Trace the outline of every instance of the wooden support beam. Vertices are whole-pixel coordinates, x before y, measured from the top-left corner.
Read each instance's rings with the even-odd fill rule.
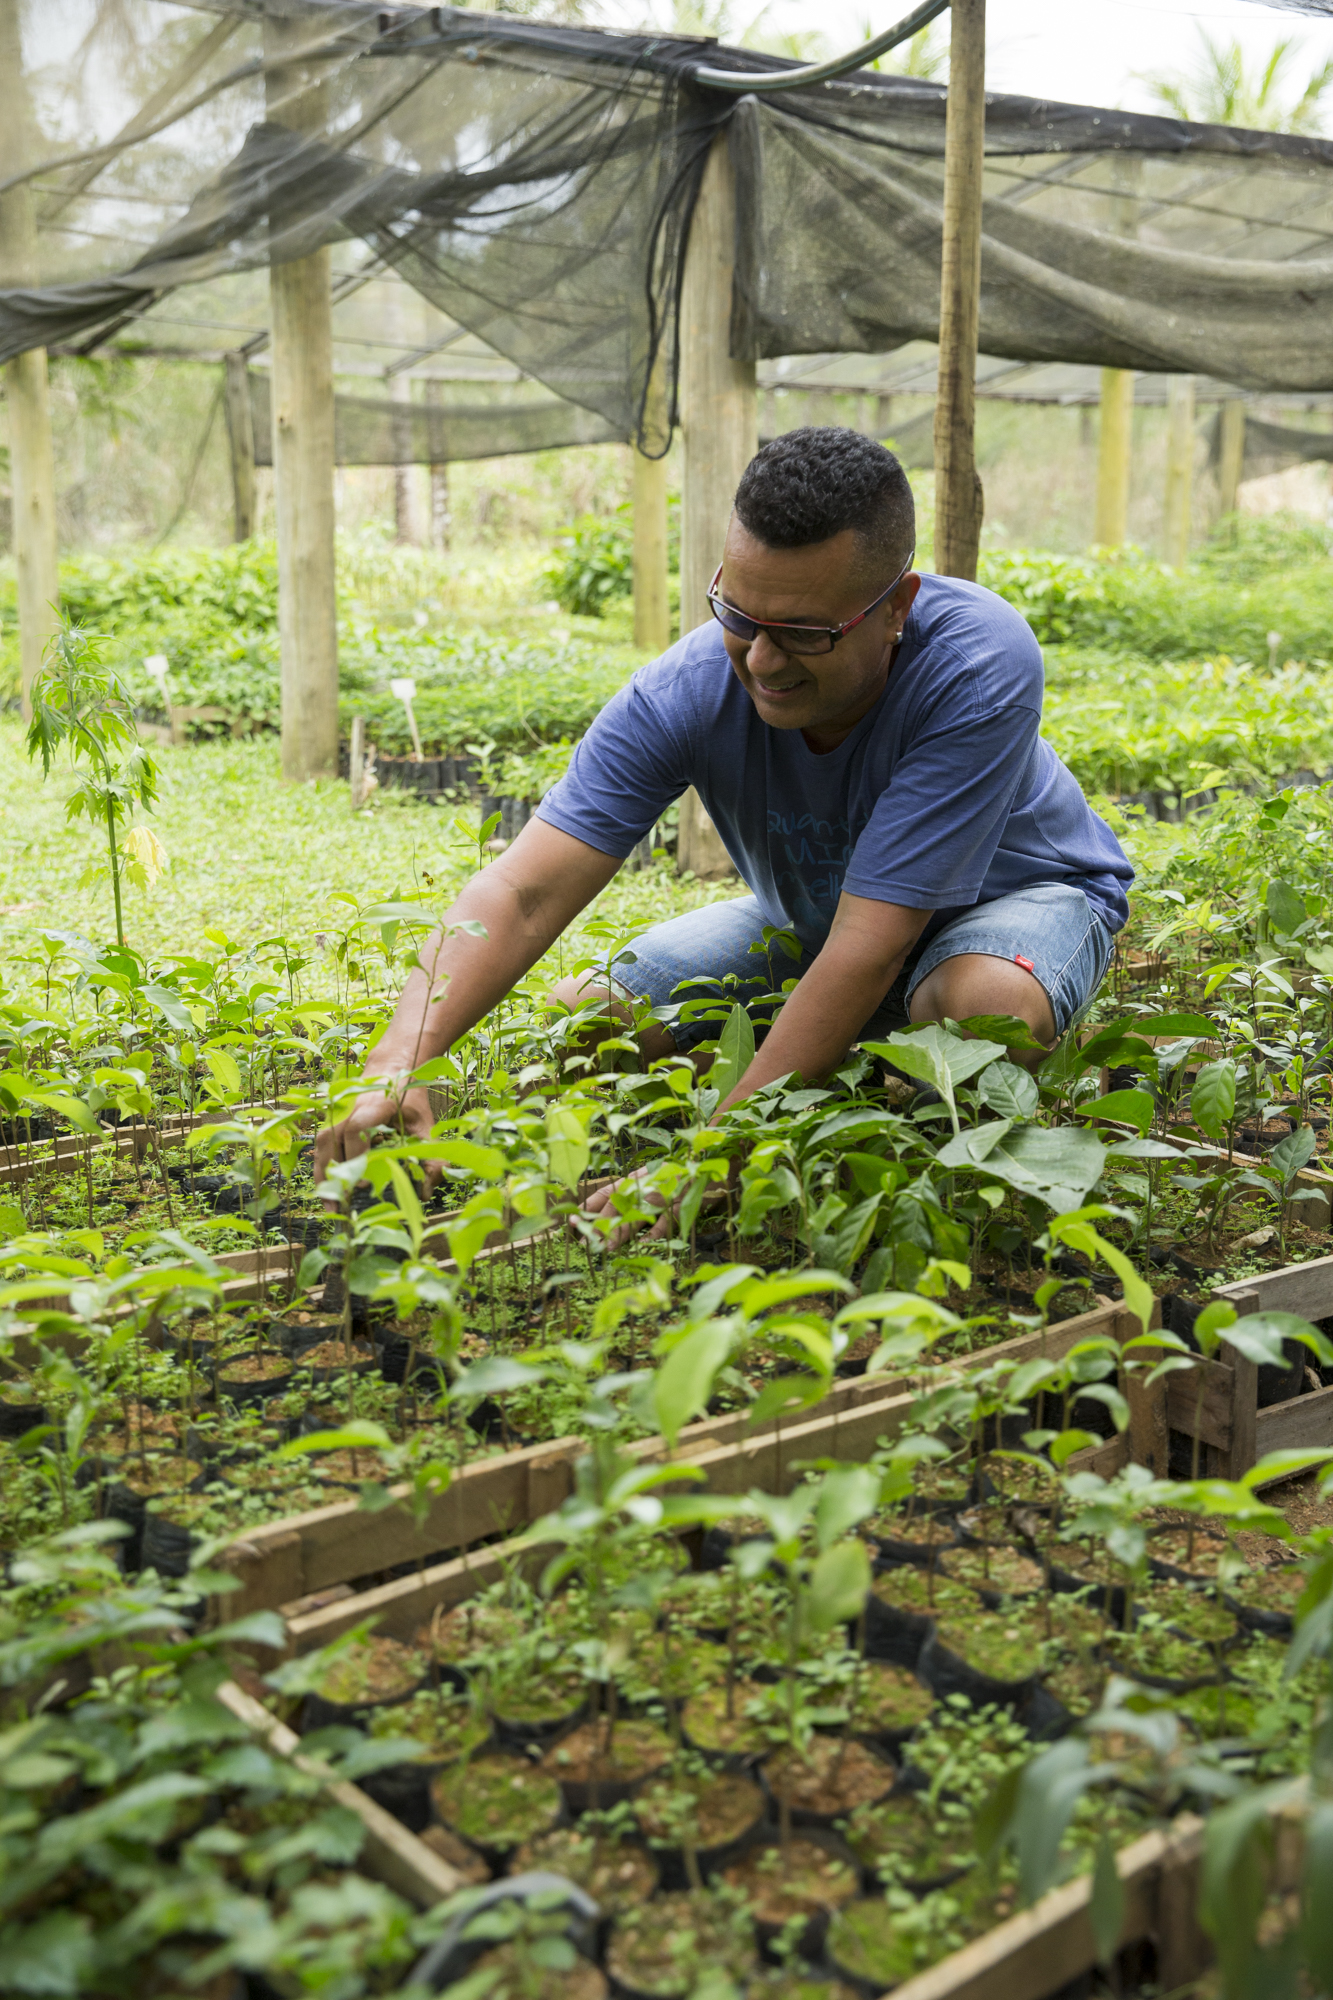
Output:
[[[735,248],[735,178],[725,130],[712,143],[691,221],[681,293],[679,398],[683,450],[680,631],[684,634],[710,619],[706,590],[721,557],[736,487],[757,446],[758,411],[755,363],[732,356],[730,335]],[[734,873],[730,860],[692,787],[681,800],[677,867],[708,880]]]
[[[59,620],[54,458],[51,437],[46,349],[36,346],[3,365],[3,383],[7,408],[20,652],[20,678],[24,716],[29,715],[27,692]],[[38,149],[38,133],[24,72],[19,0],[0,0],[0,73],[7,77],[5,116],[0,122],[0,179],[31,166]],[[0,194],[0,285],[19,287],[34,284],[39,278],[36,219],[31,185],[24,181]]]
[[[1189,553],[1195,446],[1195,378],[1190,375],[1173,375],[1168,378],[1168,430],[1162,542],[1164,560],[1177,569],[1185,567]]]
[[[1131,371],[1104,367],[1101,376],[1100,425],[1094,542],[1104,548],[1120,548],[1127,539],[1131,473],[1135,373]]]
[[[671,644],[668,589],[667,520],[667,459],[648,457],[631,444],[633,484],[633,592],[635,644],[658,655]]]
[[[323,247],[303,257],[271,265],[273,471],[277,521],[280,667],[282,699],[281,748],[283,778],[297,780],[336,775],[338,751],[338,672],[335,581],[334,414],[329,250]],[[294,62],[267,71],[266,92],[270,120],[297,132],[323,132],[326,96],[317,71]],[[270,57],[300,46],[310,35],[305,23],[283,21],[265,16],[265,48]]]
[[[440,552],[447,552],[450,543],[451,523],[448,461],[432,460],[429,465],[430,546]],[[443,408],[443,383],[427,377],[424,386],[424,398],[429,407]]]
[[[1235,513],[1238,502],[1238,490],[1243,472],[1246,412],[1243,399],[1230,397],[1222,403],[1220,417],[1220,444],[1218,477],[1220,510],[1223,515]]]
[[[357,1786],[342,1780],[328,1780],[324,1788],[329,1798],[361,1821],[365,1830],[360,1862],[367,1871],[419,1907],[426,1908],[456,1892],[463,1884],[460,1874]],[[266,1743],[274,1754],[291,1760],[307,1772],[320,1776],[320,1764],[300,1752],[300,1739],[235,1682],[226,1681],[217,1690],[217,1700]]]
[[[407,546],[425,546],[430,530],[423,516],[421,485],[417,466],[411,456],[412,446],[411,416],[412,382],[410,376],[401,372],[391,376],[389,383],[390,400],[403,408],[402,427],[404,436],[395,438],[395,451],[399,454],[393,467],[395,518],[395,536],[398,543]]]
[[[938,573],[975,580],[984,502],[975,462],[975,380],[978,337],[985,118],[985,0],[953,0],[946,124],[938,380],[934,422],[935,497],[936,503],[934,565]]]
[[[233,350],[224,357],[225,379],[225,409],[229,442],[233,489],[234,522],[233,539],[236,543],[248,541],[256,532],[256,495],[253,411],[249,390],[247,357]]]

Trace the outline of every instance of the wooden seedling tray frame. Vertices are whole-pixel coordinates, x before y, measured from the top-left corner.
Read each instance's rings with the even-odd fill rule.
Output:
[[[461,1875],[352,1782],[327,1779],[324,1789],[335,1802],[356,1814],[365,1827],[365,1841],[356,1866],[419,1907],[426,1908],[464,1887]],[[300,1756],[300,1738],[232,1680],[220,1685],[216,1694],[224,1706],[260,1737],[275,1754],[292,1759],[308,1770],[315,1770],[313,1762]]]
[[[463,1534],[474,1523],[473,1541],[497,1534],[495,1506],[501,1495],[511,1507],[509,1534],[522,1531],[573,1492],[575,1462],[587,1450],[583,1439],[570,1438],[477,1462],[433,1506],[417,1572],[353,1593],[339,1588],[356,1575],[350,1563],[362,1563],[361,1574],[411,1557],[406,1510],[366,1514],[353,1501],[267,1526],[246,1538],[253,1554],[236,1544],[220,1558],[242,1579],[243,1593],[226,1599],[228,1617],[243,1609],[286,1607],[289,1650],[298,1654],[326,1644],[369,1617],[394,1636],[409,1637],[438,1604],[451,1605],[501,1574],[512,1553],[505,1543],[427,1564],[425,1540],[439,1533],[438,1547],[466,1548],[449,1507],[459,1505]],[[827,1456],[852,1461],[867,1459],[880,1441],[900,1435],[919,1394],[908,1378],[876,1377],[840,1382],[814,1413],[797,1422],[748,1431],[745,1412],[686,1427],[672,1456],[704,1471],[703,1491],[740,1495],[753,1488],[784,1491],[809,1461]],[[1137,1317],[1121,1305],[1111,1305],[957,1359],[960,1373],[999,1359],[1026,1360],[1041,1352],[1056,1360],[1080,1341],[1101,1333],[1122,1340],[1140,1329]],[[1131,1397],[1131,1427],[1126,1435],[1076,1455],[1069,1464],[1110,1476],[1144,1447],[1143,1412]],[[636,1456],[662,1463],[670,1456],[662,1438],[649,1438],[629,1447]],[[365,1558],[392,1520],[390,1549],[380,1540],[374,1564]],[[328,1592],[326,1601],[305,1606],[299,1600]]]
[[[1166,1477],[1170,1430],[1176,1430],[1193,1439],[1198,1408],[1198,1437],[1207,1454],[1200,1468],[1210,1476],[1239,1479],[1269,1452],[1287,1449],[1333,1448],[1333,1387],[1325,1387],[1264,1408],[1258,1406],[1258,1368],[1224,1341],[1220,1358],[1171,1374],[1150,1391],[1139,1391],[1148,1443],[1142,1460]],[[1291,1312],[1312,1321],[1333,1316],[1333,1255],[1216,1287],[1212,1298],[1229,1303],[1240,1317],[1267,1310]],[[1203,1377],[1203,1403],[1199,1407],[1200,1369]]]
[[[110,1152],[122,1157],[143,1159],[150,1149],[149,1125],[138,1119],[132,1125],[103,1128],[100,1139],[74,1132],[34,1143],[28,1157],[0,1160],[0,1186],[18,1186],[44,1168],[63,1174],[82,1170],[90,1150],[94,1156]],[[190,1132],[208,1124],[220,1124],[250,1112],[272,1110],[276,1107],[251,1102],[234,1106],[215,1105],[193,1115],[178,1115],[162,1120],[156,1128],[160,1143],[175,1145]],[[0,1151],[16,1151],[5,1142],[0,1142]]]

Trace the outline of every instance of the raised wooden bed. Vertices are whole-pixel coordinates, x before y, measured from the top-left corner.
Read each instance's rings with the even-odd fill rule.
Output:
[[[1169,1376],[1157,1390],[1164,1417],[1158,1423],[1158,1456],[1166,1443],[1165,1433],[1172,1428],[1194,1438],[1200,1367],[1204,1374],[1203,1401],[1197,1435],[1207,1451],[1206,1472],[1236,1480],[1268,1453],[1284,1449],[1333,1448],[1333,1386],[1314,1390],[1273,1405],[1258,1407],[1258,1367],[1224,1343],[1221,1358]],[[1215,1288],[1213,1298],[1229,1302],[1240,1317],[1263,1311],[1284,1311],[1315,1321],[1333,1316],[1333,1255]]]
[[[63,1134],[52,1140],[37,1141],[32,1147],[22,1147],[23,1157],[7,1157],[20,1149],[0,1142],[0,1186],[19,1186],[42,1168],[62,1174],[82,1170],[90,1151],[95,1155],[109,1151],[124,1158],[144,1158],[150,1149],[150,1130],[143,1121],[135,1121],[132,1125],[104,1128],[99,1140],[76,1133]],[[273,1108],[251,1103],[238,1106],[213,1106],[194,1115],[173,1117],[161,1121],[156,1129],[161,1143],[175,1145],[191,1131],[208,1124],[220,1124],[251,1111],[265,1111]]]
[[[366,1514],[349,1502],[259,1530],[221,1557],[242,1580],[243,1593],[226,1599],[228,1617],[244,1609],[286,1607],[289,1648],[298,1654],[327,1643],[369,1616],[393,1636],[409,1637],[438,1604],[451,1605],[502,1574],[503,1550],[484,1549],[422,1566],[414,1573],[352,1595],[336,1588],[377,1567],[412,1559],[406,1510]],[[749,1431],[744,1413],[696,1424],[682,1431],[674,1457],[703,1469],[708,1492],[740,1495],[754,1487],[780,1492],[795,1481],[800,1466],[820,1457],[866,1460],[881,1440],[899,1436],[919,1393],[903,1378],[878,1377],[839,1383],[814,1413],[798,1423]],[[503,1529],[493,1510],[502,1495],[510,1511],[508,1533],[520,1530],[556,1507],[573,1491],[573,1467],[587,1445],[573,1438],[504,1455],[466,1469],[433,1506],[426,1535],[440,1534],[436,1547],[460,1548]],[[1108,1306],[960,1359],[960,1371],[1001,1359],[1026,1360],[1041,1352],[1057,1360],[1079,1341],[1103,1332],[1121,1340],[1140,1330],[1137,1318],[1121,1306]],[[1145,1447],[1141,1413],[1133,1404],[1129,1434],[1074,1456],[1069,1465],[1109,1477]],[[662,1461],[668,1455],[663,1440],[655,1437],[630,1447],[641,1457]],[[328,1592],[319,1605],[300,1606],[295,1600]],[[454,1532],[460,1523],[465,1535],[470,1516],[476,1531],[465,1541]]]
[[[1097,1955],[1089,1913],[1091,1882],[1085,1875],[1060,1887],[893,1991],[897,2000],[1048,2000],[1093,1969]],[[1178,1993],[1210,1965],[1213,1950],[1196,1917],[1204,1822],[1184,1814],[1168,1828],[1145,1835],[1119,1852],[1117,1866],[1124,1892],[1124,1914],[1117,1949],[1148,1940],[1155,1948],[1157,1988]],[[513,1570],[516,1553],[499,1547],[441,1565],[424,1575],[299,1615],[290,1622],[292,1648],[306,1652],[369,1619],[381,1630],[408,1641],[436,1605],[451,1606],[479,1592]],[[774,1436],[746,1440],[697,1455],[713,1490],[741,1492],[753,1485],[787,1484],[795,1462],[830,1450],[845,1456],[891,1432],[913,1398],[902,1394],[809,1420],[786,1431],[780,1460]],[[1103,1311],[1049,1331],[1047,1344],[1066,1348],[1089,1332],[1089,1320],[1109,1321],[1113,1314]],[[542,1566],[550,1550],[533,1549],[521,1565],[531,1575]],[[1033,1352],[1039,1336],[1008,1345]]]

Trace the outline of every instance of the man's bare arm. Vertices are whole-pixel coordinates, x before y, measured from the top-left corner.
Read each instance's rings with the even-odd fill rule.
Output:
[[[443,927],[420,952],[420,967],[410,973],[392,1020],[364,1063],[366,1078],[400,1078],[442,1053],[495,1006],[614,875],[621,859],[601,852],[541,820],[532,819],[506,853],[473,877],[447,912]],[[367,1090],[341,1124],[321,1132],[316,1141],[315,1179],[320,1180],[329,1161],[362,1153],[372,1128],[401,1122],[408,1131],[424,1136],[432,1122],[425,1090],[389,1088]],[[485,937],[448,929],[469,921],[484,925]]]
[[[767,1083],[795,1071],[808,1083],[820,1080],[836,1069],[865,1023],[883,1001],[932,912],[842,894],[826,944],[783,1005],[761,1048],[722,1108],[743,1100]]]

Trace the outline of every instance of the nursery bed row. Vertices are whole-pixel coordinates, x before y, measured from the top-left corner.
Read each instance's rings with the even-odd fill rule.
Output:
[[[588,1447],[581,1437],[567,1437],[463,1465],[418,1522],[406,1504],[406,1488],[394,1489],[399,1506],[368,1515],[353,1499],[256,1527],[222,1557],[240,1580],[243,1595],[234,1600],[249,1609],[274,1607],[365,1578],[387,1563],[424,1562],[446,1549],[462,1550],[498,1535],[516,1533],[559,1506],[573,1492],[575,1463]],[[752,1431],[745,1411],[687,1425],[680,1435],[674,1456],[697,1463],[710,1473],[736,1451],[739,1463],[768,1466],[780,1489],[782,1463],[793,1466],[802,1456],[833,1455],[848,1459],[868,1456],[879,1435],[893,1435],[914,1398],[908,1377],[857,1376],[835,1383],[811,1420],[800,1424],[767,1423]],[[1132,1318],[1113,1305],[960,1358],[961,1371],[1000,1359],[1024,1360],[1040,1350],[1057,1359],[1079,1340],[1102,1334],[1125,1338]],[[1084,1462],[1110,1472],[1131,1450],[1117,1441],[1084,1454]],[[667,1455],[663,1439],[652,1437],[629,1447],[634,1456],[657,1460]]]
[[[1167,1529],[1147,1626],[1103,1583],[1093,1547],[1059,1545],[1071,1569],[1051,1568],[1036,1598],[1018,1566],[1034,1569],[1034,1544],[990,1542],[975,1512],[947,1539],[947,1517],[917,1517],[917,1528],[944,1538],[912,1547],[897,1538],[898,1521],[874,1522],[884,1560],[862,1624],[859,1672],[875,1676],[857,1736],[816,1735],[798,1760],[771,1750],[741,1699],[763,1680],[737,1682],[737,1724],[726,1724],[720,1680],[722,1576],[696,1616],[697,1643],[673,1612],[674,1640],[653,1654],[671,1729],[655,1706],[626,1708],[614,1741],[573,1684],[562,1696],[559,1657],[544,1670],[556,1690],[544,1709],[536,1664],[509,1675],[498,1701],[504,1724],[473,1724],[461,1687],[491,1703],[513,1638],[542,1658],[533,1607],[508,1607],[521,1566],[503,1548],[458,1565],[434,1604],[400,1602],[387,1624],[402,1637],[359,1642],[373,1663],[379,1699],[359,1702],[343,1656],[307,1703],[308,1727],[355,1719],[379,1734],[432,1737],[434,1715],[446,1732],[410,1787],[411,1765],[384,1772],[385,1794],[427,1843],[440,1843],[472,1880],[541,1865],[570,1871],[583,1889],[604,1895],[618,1924],[600,1944],[622,1994],[684,1992],[636,1975],[634,1954],[653,1927],[636,1906],[659,1910],[662,1925],[714,1924],[716,1950],[744,1980],[748,1952],[703,1892],[703,1879],[741,1896],[764,1941],[797,1915],[802,1952],[863,1996],[894,1988],[907,2000],[1044,1998],[1095,1963],[1086,1874],[1015,1917],[955,1847],[971,1812],[921,1806],[919,1756],[937,1755],[929,1731],[966,1729],[958,1703],[997,1703],[974,1712],[983,1737],[1002,1731],[1006,1711],[1030,1730],[1068,1727],[1070,1687],[1079,1689],[1081,1713],[1096,1703],[1085,1643],[1095,1637],[1108,1667],[1152,1682],[1154,1663],[1175,1669],[1162,1685],[1243,1690],[1233,1645],[1290,1622],[1263,1597],[1221,1605],[1207,1589],[1187,1583],[1179,1564],[1185,1531]],[[1116,1863],[1126,1890],[1119,1946],[1151,1940],[1159,1989],[1173,1990],[1205,1965],[1209,1949],[1193,1917],[1200,1825],[1190,1814],[1125,1843]],[[1037,1644],[1006,1628],[1024,1617],[1035,1636],[1042,1602],[1068,1664],[1051,1694],[1030,1675],[1004,1683],[953,1652],[983,1634],[1019,1658]],[[933,1941],[894,1944],[881,1892],[885,1881],[910,1889],[939,1928]],[[703,1870],[687,1868],[679,1842],[681,1785],[717,1836],[695,1850]],[[359,1626],[382,1600],[373,1592],[337,1608],[345,1623]],[[781,1643],[742,1615],[744,1649]],[[1182,1675],[1191,1651],[1203,1660],[1205,1675]],[[986,1933],[951,1949],[959,1927]],[[420,1677],[434,1658],[439,1692]],[[922,1952],[941,1961],[915,1975]]]

